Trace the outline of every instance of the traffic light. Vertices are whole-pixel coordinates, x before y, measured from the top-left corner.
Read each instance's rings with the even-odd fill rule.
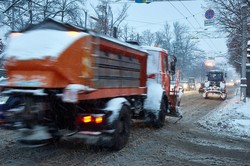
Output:
[[[147,3],[148,4],[152,2],[154,0],[135,0],[135,3]]]

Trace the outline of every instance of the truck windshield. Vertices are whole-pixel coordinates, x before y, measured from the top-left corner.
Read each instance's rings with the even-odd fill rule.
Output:
[[[223,77],[223,73],[209,73],[208,77],[208,81],[223,81],[224,80]]]

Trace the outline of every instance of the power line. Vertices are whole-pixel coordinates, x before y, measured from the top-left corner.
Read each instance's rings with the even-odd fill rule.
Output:
[[[184,16],[188,22],[194,29],[195,29],[194,25],[188,20],[187,17],[186,17],[185,16],[182,12],[168,0],[168,1],[179,13],[183,16],[183,18]],[[212,48],[209,43],[205,40],[204,40],[206,43],[210,48],[211,50]],[[191,13],[191,15],[192,15],[192,14]]]
[[[195,17],[192,13],[181,0],[178,1],[184,6],[184,7],[193,17],[196,22],[200,27],[201,29],[201,26],[197,19]],[[211,40],[209,37],[210,44],[211,43],[212,44],[214,48],[218,51],[217,47],[215,45]],[[208,45],[207,41],[203,40],[207,43]]]
[[[172,22],[182,20],[190,17],[183,17],[185,18],[181,17],[183,18],[171,19],[173,20],[167,20],[163,22],[157,22],[159,23],[151,22],[139,21],[135,20],[125,19],[125,21],[135,22],[139,23],[152,24],[164,24],[166,22]],[[197,13],[195,15],[201,14],[201,12]]]
[[[195,28],[191,22],[187,19],[188,17],[185,16],[177,7],[172,4],[170,0],[167,1],[171,4],[172,8],[173,7],[185,18],[187,18],[186,19],[191,26],[195,29]]]
[[[178,1],[185,7],[185,8],[193,17],[197,23],[200,27],[201,29],[201,25],[200,24],[195,17],[196,16],[191,13],[191,12],[181,0]]]

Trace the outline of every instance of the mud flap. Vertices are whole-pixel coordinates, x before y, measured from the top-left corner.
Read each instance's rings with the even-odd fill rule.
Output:
[[[179,107],[178,106],[174,109],[176,110],[171,112],[171,110],[167,115],[167,116],[179,118],[173,123],[175,124],[183,118],[183,117],[182,113]]]
[[[41,126],[36,126],[32,129],[26,129],[28,128],[19,129],[20,133],[21,131],[21,136],[19,140],[18,138],[18,142],[25,145],[40,146],[46,145],[51,143],[52,142],[54,138],[52,136],[48,131],[47,127]]]
[[[175,124],[180,121],[183,117],[182,115],[173,123]]]

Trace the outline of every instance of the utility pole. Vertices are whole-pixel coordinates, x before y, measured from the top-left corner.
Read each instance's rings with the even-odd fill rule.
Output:
[[[29,0],[28,3],[28,8],[30,16],[30,24],[33,24],[33,17],[32,6],[32,2],[33,4],[32,0]]]
[[[87,29],[87,11],[84,10],[85,16],[85,26],[84,24],[85,27],[83,28]]]
[[[242,67],[241,74],[241,86],[240,84],[241,90],[240,99],[244,102],[246,102],[246,86],[247,88],[246,80],[247,82],[246,75],[246,64],[247,50],[246,33],[247,35],[246,29],[247,31],[247,0],[241,0],[241,9],[242,27],[242,53],[241,51],[242,56],[242,60],[241,67]]]
[[[16,1],[12,0],[12,4],[7,10],[11,8],[12,8],[11,15],[12,15],[11,18],[11,28],[13,32],[14,30],[15,26],[14,22],[15,18],[14,6],[16,2],[17,3],[17,1],[15,2]]]

